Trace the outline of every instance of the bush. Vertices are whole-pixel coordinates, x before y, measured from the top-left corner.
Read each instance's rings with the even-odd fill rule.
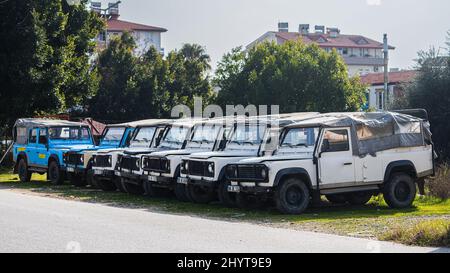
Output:
[[[428,188],[429,194],[432,196],[443,199],[447,199],[450,198],[450,169],[447,163],[445,163],[437,168],[436,171],[435,177],[428,179],[426,184]]]
[[[410,245],[426,246],[443,247],[450,247],[450,220],[427,220],[416,223],[412,228],[399,227],[395,228],[383,237],[382,239],[387,240],[391,240],[402,243]]]

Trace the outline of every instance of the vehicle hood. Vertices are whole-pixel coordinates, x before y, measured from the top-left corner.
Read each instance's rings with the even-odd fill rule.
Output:
[[[139,147],[141,148],[132,148],[126,149],[123,153],[127,155],[131,155],[146,154],[151,153],[157,150],[154,148],[145,148]]]
[[[172,150],[160,151],[152,153],[151,157],[152,156],[159,157],[178,156],[189,155],[193,153],[205,152],[205,149],[200,149],[196,148],[194,149],[190,149]]]
[[[257,156],[256,151],[252,150],[233,150],[231,151],[222,151],[208,152],[196,153],[191,155],[190,158],[195,159],[207,159],[216,157],[247,157],[245,156],[252,157]]]
[[[65,145],[53,145],[50,147],[58,149],[63,149],[73,151],[75,152],[85,150],[91,149],[95,147],[94,145],[86,144],[81,144],[77,145],[69,145],[71,146]]]
[[[240,164],[256,164],[273,161],[278,161],[285,160],[283,161],[292,160],[312,160],[312,158],[307,156],[303,157],[301,155],[297,155],[293,154],[294,155],[277,155],[260,157],[256,157],[246,158],[239,161]]]
[[[97,154],[107,154],[115,152],[122,152],[126,149],[122,148],[116,148],[114,149],[101,149],[96,151]]]

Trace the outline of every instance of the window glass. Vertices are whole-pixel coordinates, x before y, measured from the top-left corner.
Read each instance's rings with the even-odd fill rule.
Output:
[[[39,144],[47,144],[48,140],[47,142],[47,130],[45,129],[40,129],[39,134]]]
[[[253,145],[257,144],[261,144],[266,130],[266,125],[260,125],[238,124],[231,137],[231,143],[235,143],[240,145],[245,144]]]
[[[30,129],[29,142],[30,143],[36,143],[37,139],[37,129],[32,129],[31,131]]]
[[[103,141],[120,141],[122,138],[125,131],[125,128],[123,127],[114,127],[112,128],[108,128],[103,138]]]
[[[196,126],[194,130],[193,136],[191,140],[192,142],[209,143],[215,142],[216,139],[220,130],[220,126],[214,125],[204,125],[200,126]]]
[[[90,136],[89,135],[89,131],[87,127],[51,127],[53,128],[49,128],[49,135],[50,139],[71,140],[89,140]]]
[[[24,127],[17,127],[16,130],[16,143],[21,144],[26,144],[27,140],[27,129]]]
[[[281,146],[296,147],[303,146],[307,147],[315,145],[315,141],[317,136],[318,130],[317,128],[295,128],[297,129],[292,129],[288,131],[284,138],[282,143]]]
[[[346,130],[327,130],[325,133],[321,151],[324,152],[331,152],[348,151],[349,149],[348,131]]]
[[[156,129],[156,127],[144,127],[139,129],[135,136],[130,142],[130,147],[149,147],[150,144],[153,139],[154,134]]]

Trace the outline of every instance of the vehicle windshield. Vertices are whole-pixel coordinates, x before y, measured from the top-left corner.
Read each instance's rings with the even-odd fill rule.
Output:
[[[194,128],[194,133],[187,146],[190,147],[200,147],[198,146],[206,147],[204,146],[209,147],[213,146],[218,137],[218,135],[220,131],[222,126],[220,125],[212,124],[214,125],[199,125]]]
[[[141,127],[143,128],[139,128],[137,132],[133,138],[130,142],[129,147],[150,147],[152,141],[156,130],[156,127]]]
[[[227,147],[234,148],[238,146],[248,146],[258,148],[262,144],[263,140],[266,130],[267,126],[264,124],[237,124],[230,138],[229,146],[228,144]]]
[[[88,127],[52,127],[48,129],[49,134],[49,138],[52,140],[62,140],[83,141],[90,141],[91,139],[90,133]]]
[[[319,129],[317,128],[294,128],[288,130],[283,139],[280,145],[281,150],[284,152],[294,152],[292,153],[301,152],[313,152],[317,137],[318,137]]]
[[[180,148],[183,144],[186,139],[187,135],[189,131],[189,128],[180,126],[171,126],[173,127],[169,128],[160,145],[160,147],[165,148]]]
[[[105,130],[107,130],[102,139],[102,143],[105,142],[118,142],[121,140],[126,129],[125,127],[112,127]]]

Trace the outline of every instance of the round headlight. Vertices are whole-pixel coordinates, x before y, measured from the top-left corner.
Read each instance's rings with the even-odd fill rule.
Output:
[[[84,157],[85,156],[81,155],[80,160],[81,163],[84,163]]]
[[[166,170],[170,170],[170,160],[166,160],[165,163],[165,168]]]
[[[208,163],[208,172],[210,173],[214,173],[214,163],[210,163],[209,165]]]
[[[140,159],[137,159],[136,162],[136,167],[139,168],[140,168]]]
[[[108,156],[107,162],[109,163],[107,164],[111,164],[112,160],[111,156]]]
[[[92,158],[93,163],[96,164],[97,162],[97,160],[95,154]]]
[[[190,168],[189,167],[188,161],[185,161],[184,164],[184,168],[186,171]]]
[[[264,180],[266,178],[267,174],[267,172],[265,168],[262,168],[261,171],[261,176]]]

